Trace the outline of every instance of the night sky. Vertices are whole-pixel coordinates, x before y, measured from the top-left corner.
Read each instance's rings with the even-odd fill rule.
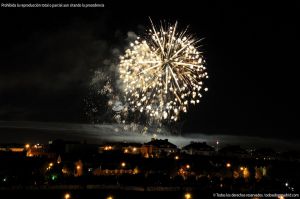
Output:
[[[127,32],[141,33],[144,28],[150,25],[148,15],[156,22],[163,19],[173,22],[177,19],[181,28],[190,25],[190,30],[199,38],[204,38],[201,44],[207,63],[207,67],[210,78],[207,82],[208,90],[199,106],[190,109],[184,117],[183,132],[219,134],[248,135],[292,139],[299,138],[299,127],[296,108],[299,102],[298,93],[299,44],[300,6],[296,3],[289,4],[285,1],[278,3],[272,2],[263,4],[250,2],[228,1],[189,3],[157,4],[153,2],[140,1],[140,3],[105,3],[105,8],[66,8],[16,9],[0,8],[1,21],[0,68],[0,120],[9,121],[30,121],[80,123],[90,123],[85,114],[84,99],[88,95],[89,83],[95,69],[100,68],[106,60],[115,60],[114,49],[123,50],[127,43]]]

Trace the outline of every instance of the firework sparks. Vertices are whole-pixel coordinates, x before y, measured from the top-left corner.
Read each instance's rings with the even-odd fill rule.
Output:
[[[123,82],[127,102],[133,111],[138,111],[143,112],[159,120],[163,120],[170,119],[174,121],[178,119],[180,112],[187,112],[188,105],[199,103],[202,96],[200,91],[208,89],[203,87],[203,79],[208,78],[202,53],[198,51],[197,46],[198,40],[184,31],[178,31],[177,22],[172,26],[165,26],[155,27],[151,21],[152,26],[148,33],[148,36],[143,39],[138,37],[134,42],[130,44],[130,48],[126,50],[124,56],[120,56],[120,62],[119,66],[120,78]]]

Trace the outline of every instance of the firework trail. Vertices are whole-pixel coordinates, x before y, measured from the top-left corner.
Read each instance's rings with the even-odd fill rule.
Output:
[[[203,85],[203,80],[208,78],[202,53],[198,49],[198,44],[200,40],[195,39],[192,35],[188,34],[186,29],[183,31],[178,30],[177,21],[173,26],[167,25],[161,25],[158,29],[150,20],[152,25],[147,35],[143,38],[138,37],[130,46],[120,58],[119,71],[121,79],[123,83],[125,95],[125,100],[130,110],[134,112],[141,112],[159,121],[166,120],[177,121],[181,112],[187,112],[189,105],[199,103],[202,96],[201,90],[208,91]]]

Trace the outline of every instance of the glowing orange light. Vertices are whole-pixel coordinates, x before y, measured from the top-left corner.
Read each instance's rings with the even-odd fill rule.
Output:
[[[104,150],[112,150],[112,146],[106,146],[105,145]]]
[[[190,193],[186,193],[185,195],[185,199],[191,199],[192,197]]]
[[[243,176],[244,178],[248,178],[250,176],[250,172],[249,172],[248,168],[245,167],[243,171]]]
[[[70,199],[71,197],[69,193],[66,193],[64,196],[65,199]]]

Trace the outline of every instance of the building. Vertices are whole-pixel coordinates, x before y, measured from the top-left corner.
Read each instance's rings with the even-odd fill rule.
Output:
[[[144,143],[142,147],[141,148],[141,152],[144,157],[156,157],[167,156],[171,154],[179,152],[177,146],[169,142],[168,139],[158,139],[152,138],[150,142]]]
[[[230,145],[226,146],[218,151],[218,154],[226,156],[234,157],[238,157],[242,158],[249,157],[249,153],[244,149],[243,150],[240,146],[236,145]]]
[[[122,147],[122,151],[127,154],[140,154],[141,152],[141,150],[142,144],[136,143],[123,143],[121,149]]]
[[[101,153],[103,153],[109,151],[116,151],[128,154],[140,154],[141,152],[141,150],[142,144],[136,143],[120,142],[117,142],[113,143],[106,143],[102,145],[98,148],[98,152]]]
[[[49,152],[47,147],[41,144],[36,144],[32,145],[32,146],[28,144],[27,146],[26,144],[26,156],[29,157],[36,157],[49,156]]]
[[[86,154],[91,153],[89,154],[97,153],[98,145],[94,144],[89,144],[85,142],[82,143],[77,141],[67,141],[61,140],[57,139],[59,140],[50,141],[49,144],[49,151],[57,155],[62,154],[78,154],[83,155],[81,154]]]
[[[0,147],[0,151],[4,152],[8,152],[21,153],[25,151],[25,149],[24,145],[18,144],[1,144]]]
[[[273,149],[269,148],[261,148],[259,149],[258,149],[253,152],[253,156],[257,159],[270,160],[278,159],[278,155],[277,154]]]
[[[207,144],[206,142],[191,142],[191,143],[187,145],[182,148],[182,152],[184,152],[191,155],[202,155],[209,156],[214,154],[215,153],[215,149]]]

